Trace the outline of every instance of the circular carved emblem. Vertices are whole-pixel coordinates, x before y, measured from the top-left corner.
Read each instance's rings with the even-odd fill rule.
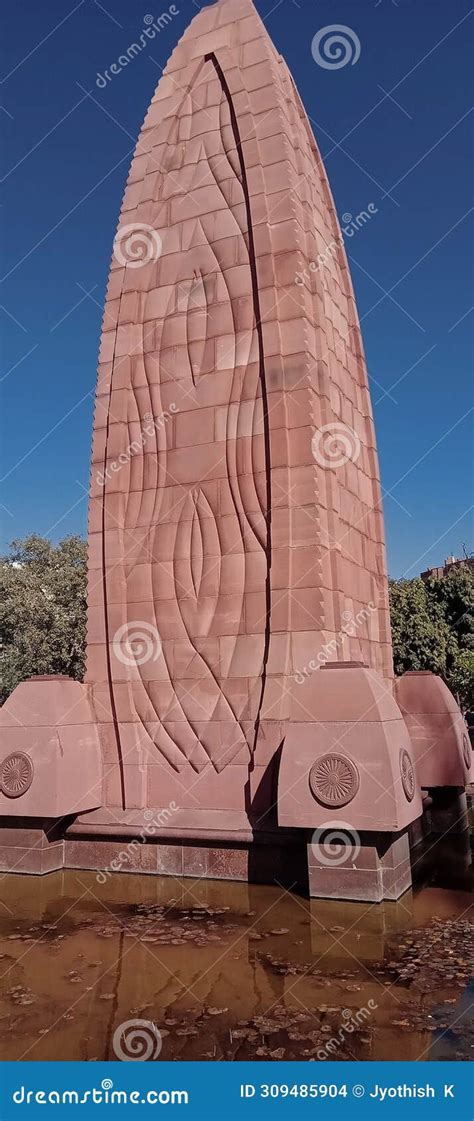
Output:
[[[33,764],[29,756],[21,752],[14,752],[4,759],[0,766],[0,791],[6,796],[10,798],[16,798],[25,794],[30,787],[33,780],[34,769]]]
[[[462,747],[463,757],[466,767],[469,769],[471,765],[471,745],[469,740],[466,734],[463,734]]]
[[[343,807],[353,800],[359,788],[359,773],[354,763],[345,755],[333,753],[328,753],[317,760],[310,770],[309,783],[311,791],[315,799],[325,806],[336,808]]]
[[[400,753],[400,770],[403,789],[406,797],[409,802],[413,801],[416,787],[416,781],[414,768],[410,756],[406,750],[402,749]]]

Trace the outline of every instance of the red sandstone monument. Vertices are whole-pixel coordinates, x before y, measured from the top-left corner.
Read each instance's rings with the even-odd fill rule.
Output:
[[[66,867],[307,883],[311,895],[373,900],[399,897],[411,883],[409,848],[429,827],[426,807],[441,787],[454,822],[462,789],[473,774],[470,744],[461,714],[444,684],[431,674],[410,674],[393,681],[383,523],[375,436],[361,335],[344,246],[325,170],[293,80],[250,0],[219,0],[197,14],[173,53],[149,107],[132,161],[114,246],[103,323],[94,425],[89,526],[88,662],[85,685],[65,679],[31,679],[18,687],[2,709],[0,761],[1,864],[5,870],[40,872]]]

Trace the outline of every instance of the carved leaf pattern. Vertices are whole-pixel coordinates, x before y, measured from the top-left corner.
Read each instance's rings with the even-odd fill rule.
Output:
[[[217,225],[227,215],[227,241],[235,239],[235,262],[248,268],[248,292],[252,287],[241,171],[225,96],[209,113],[215,114],[215,132],[210,131],[212,145],[208,152],[208,135],[182,140],[181,123],[191,121],[199,101],[201,83],[210,79],[210,63],[198,66],[196,77],[171,125],[166,160],[167,169],[178,170],[189,194],[205,187],[217,189],[226,206],[216,214],[205,212],[191,222],[187,216],[179,224],[183,268],[172,286],[165,314],[156,320],[150,345],[146,294],[143,306],[142,345],[132,367],[128,433],[143,425],[145,412],[160,416],[162,409],[161,385],[174,377],[195,403],[196,431],[199,427],[199,407],[208,405],[209,376],[219,377],[219,368],[233,372],[228,400],[218,404],[227,406],[226,436],[222,444],[226,470],[220,493],[227,496],[227,540],[223,548],[219,509],[215,506],[215,492],[204,480],[182,485],[170,517],[165,495],[169,495],[173,425],[156,428],[150,441],[132,456],[128,470],[129,489],[124,514],[124,550],[128,531],[147,526],[144,588],[150,588],[156,628],[162,639],[162,678],[159,703],[144,664],[134,672],[133,702],[148,746],[155,749],[175,770],[188,763],[198,772],[209,763],[218,771],[237,758],[249,759],[253,711],[241,711],[232,696],[219,658],[209,657],[209,642],[219,629],[223,605],[232,602],[234,617],[230,635],[243,628],[247,549],[265,549],[264,495],[250,468],[243,479],[237,456],[237,436],[253,433],[261,422],[261,403],[255,349],[255,320],[241,325],[236,314],[241,290],[236,281],[234,262],[224,255]],[[206,366],[206,346],[215,336],[215,307],[219,303],[219,325],[225,324],[225,347],[216,371]],[[187,196],[177,193],[175,176],[158,175],[154,192],[157,206],[168,200],[176,207]],[[160,579],[160,558],[164,556],[173,581],[173,598],[163,600]],[[232,597],[228,595],[223,563],[228,555],[233,557]],[[179,365],[170,372],[168,364],[177,344],[179,348]],[[134,602],[128,605],[129,618],[134,618]],[[215,135],[220,136],[220,148],[216,150]],[[242,384],[245,388],[245,400],[241,400]]]

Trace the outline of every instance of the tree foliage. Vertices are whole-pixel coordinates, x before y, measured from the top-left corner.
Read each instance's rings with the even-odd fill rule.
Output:
[[[42,537],[32,535],[24,539],[13,542],[8,555],[0,559],[0,646],[1,696],[2,703],[19,682],[34,674],[52,674],[63,673],[80,680],[84,673],[86,633],[86,573],[87,551],[85,542],[78,536],[67,537],[56,546]]]
[[[449,633],[442,610],[438,604],[434,604],[428,595],[425,583],[421,579],[390,581],[390,608],[395,672],[397,676],[408,670],[418,670],[429,669],[436,673],[441,672],[445,664]]]
[[[33,535],[22,540],[13,542],[8,555],[0,559],[0,635],[1,701],[5,699],[20,681],[33,674],[64,673],[78,680],[82,679],[85,665],[86,619],[87,551],[85,542],[78,536],[68,537],[55,546],[49,540]],[[454,568],[442,579],[391,580],[389,585],[395,673],[399,675],[410,669],[428,669],[442,676],[465,709],[474,709],[474,573],[471,567]]]
[[[428,669],[441,675],[457,698],[463,710],[474,708],[474,569],[467,567],[453,568],[444,577],[425,581],[419,579],[390,581],[390,603],[395,673],[399,675],[409,669],[418,670]]]

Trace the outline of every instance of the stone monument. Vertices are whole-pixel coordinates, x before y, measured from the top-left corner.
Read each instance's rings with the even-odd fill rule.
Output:
[[[394,688],[379,472],[365,360],[346,254],[328,182],[298,91],[250,0],[218,0],[198,13],[170,58],[144,121],[130,170],[112,256],[103,323],[94,423],[89,528],[88,658],[85,684],[36,678],[20,685],[3,708],[0,774],[3,867],[40,872],[60,866],[246,879],[307,881],[312,895],[375,900],[398,897],[410,884],[409,827],[421,817],[428,790],[448,786],[457,796],[473,763],[461,713],[443,683],[431,675],[405,675]]]

